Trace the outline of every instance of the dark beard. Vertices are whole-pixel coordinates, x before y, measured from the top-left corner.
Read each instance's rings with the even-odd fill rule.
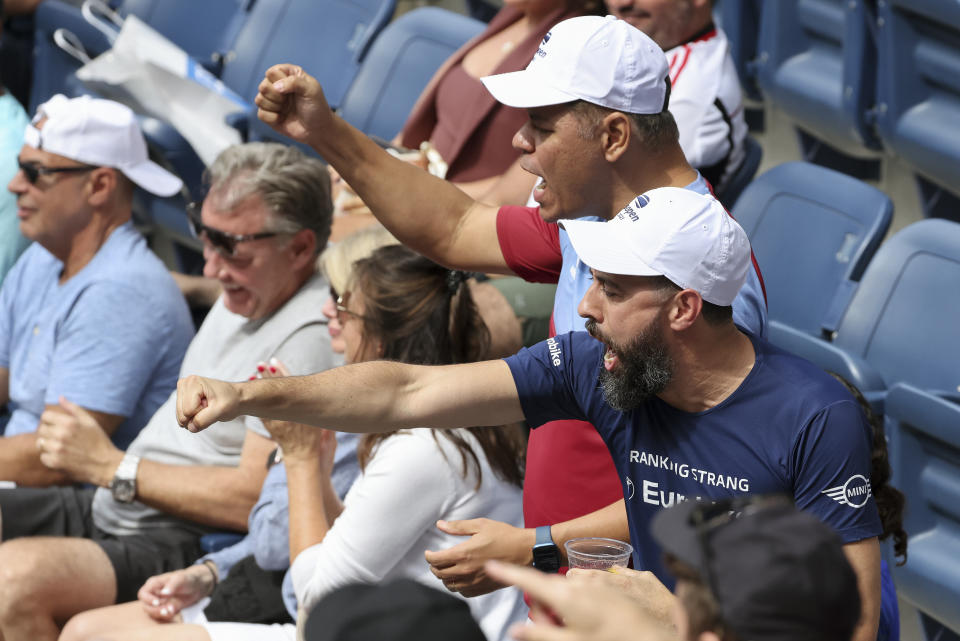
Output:
[[[619,362],[616,368],[612,371],[602,368],[599,373],[598,380],[608,405],[619,411],[629,411],[635,409],[663,390],[671,380],[673,375],[674,363],[668,352],[659,323],[659,316],[626,345],[618,345],[606,339],[601,333],[593,320],[587,320],[586,329],[593,337],[603,341],[617,355]]]

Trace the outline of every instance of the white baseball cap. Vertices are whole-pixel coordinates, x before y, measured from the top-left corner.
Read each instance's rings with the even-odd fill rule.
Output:
[[[524,70],[480,78],[488,90],[500,102],[512,107],[525,108],[558,104],[579,100],[632,114],[658,114],[667,108],[669,93],[669,67],[662,49],[645,34],[628,23],[611,16],[582,16],[565,20],[554,26],[544,37],[532,60]]]
[[[664,276],[680,287],[697,291],[705,301],[721,306],[730,306],[745,282],[751,262],[751,249],[747,234],[715,198],[681,188],[665,187],[651,190],[635,198],[610,221],[568,220],[561,221],[578,256],[587,265],[599,271],[613,274],[645,276]]]
[[[70,99],[60,93],[39,106],[33,120],[26,127],[24,142],[29,146],[91,165],[115,168],[148,192],[161,196],[172,196],[182,189],[182,180],[149,160],[146,142],[138,126],[134,112],[124,105],[113,101],[82,96]],[[34,125],[45,118],[41,130]]]

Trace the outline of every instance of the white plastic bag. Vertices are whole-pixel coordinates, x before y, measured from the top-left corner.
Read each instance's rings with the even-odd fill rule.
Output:
[[[169,40],[133,15],[126,18],[112,48],[77,70],[77,77],[88,87],[102,96],[124,103],[137,112],[154,117],[170,124],[188,141],[205,165],[209,165],[224,148],[242,142],[239,133],[224,121],[229,113],[248,110],[251,106]]]

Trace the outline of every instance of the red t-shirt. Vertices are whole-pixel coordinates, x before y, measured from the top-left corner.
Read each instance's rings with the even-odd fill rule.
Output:
[[[526,472],[523,496],[525,527],[534,527],[562,522],[590,513],[623,498],[623,488],[609,451],[592,424],[581,421],[564,420],[547,423],[531,431],[526,457]],[[562,257],[557,224],[544,222],[536,208],[510,206],[501,208],[497,218],[497,229],[501,250],[510,269],[523,279],[532,282],[558,282],[562,266]],[[556,334],[552,321],[550,335]]]

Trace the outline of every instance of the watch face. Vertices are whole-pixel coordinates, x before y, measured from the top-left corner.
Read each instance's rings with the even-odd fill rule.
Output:
[[[111,484],[111,491],[114,498],[118,501],[124,503],[132,502],[135,495],[135,483],[131,480],[123,480],[115,479]]]
[[[550,543],[537,545],[533,547],[533,566],[537,569],[549,573],[555,573],[559,571],[560,567],[560,557],[558,547],[554,544]]]

